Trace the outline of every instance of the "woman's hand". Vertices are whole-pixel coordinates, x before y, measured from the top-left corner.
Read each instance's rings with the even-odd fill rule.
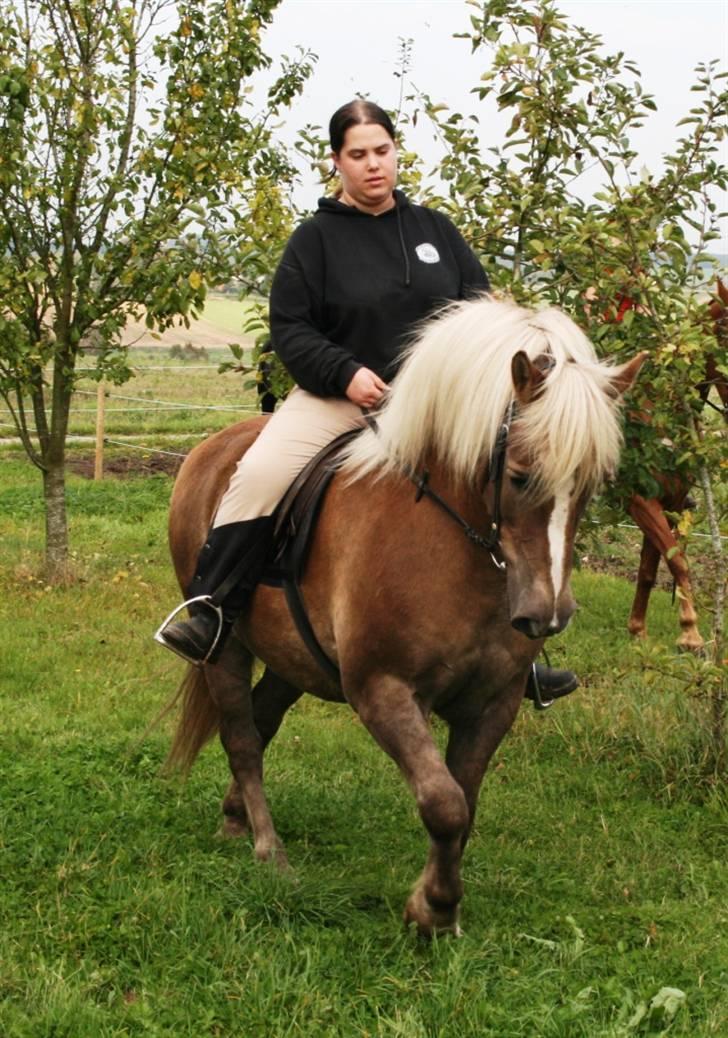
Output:
[[[356,373],[351,380],[346,390],[346,397],[359,406],[366,408],[375,406],[389,387],[377,374],[366,367],[362,367]]]

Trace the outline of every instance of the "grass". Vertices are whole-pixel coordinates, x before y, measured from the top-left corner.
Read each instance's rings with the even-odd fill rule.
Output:
[[[105,434],[112,438],[143,434],[160,443],[165,436],[192,436],[198,438],[218,430],[247,415],[257,406],[256,392],[244,388],[251,376],[231,371],[221,376],[218,372],[220,363],[233,359],[229,351],[215,350],[207,352],[206,357],[186,362],[170,358],[169,351],[137,349],[129,354],[136,376],[121,386],[108,385],[105,406]],[[70,427],[71,435],[95,435],[97,405],[96,401],[97,385],[90,376],[80,380],[72,402]]]
[[[274,817],[296,872],[286,880],[253,862],[249,843],[220,842],[215,836],[227,767],[217,744],[206,748],[186,785],[159,777],[172,722],[144,732],[181,677],[182,665],[153,644],[149,634],[176,597],[164,541],[170,480],[164,476],[93,482],[70,478],[70,513],[77,582],[69,588],[47,588],[37,575],[42,531],[35,471],[8,456],[0,459],[0,617],[2,621],[0,780],[0,1033],[6,1038],[52,1038],[328,1036],[426,1038],[556,1038],[645,1035],[720,1036],[727,1034],[726,795],[701,769],[701,700],[687,696],[675,680],[646,684],[640,656],[623,633],[632,590],[625,580],[584,570],[574,578],[581,612],[551,655],[579,670],[585,689],[543,716],[525,708],[486,777],[477,826],[464,861],[464,938],[423,944],[401,929],[402,903],[424,860],[426,841],[410,798],[393,767],[347,709],[305,699],[291,711],[268,756],[267,786]],[[658,594],[651,615],[654,644],[671,644],[676,630],[668,594]],[[665,987],[683,993],[663,1008],[649,1003]]]
[[[231,295],[209,294],[206,299],[202,317],[218,328],[239,335],[243,333],[245,322],[250,312],[252,304],[250,300],[240,300]]]

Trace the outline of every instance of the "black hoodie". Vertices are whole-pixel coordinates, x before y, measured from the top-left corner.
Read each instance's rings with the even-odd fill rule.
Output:
[[[458,300],[489,288],[488,279],[476,257],[449,219],[437,211],[409,203],[401,191],[394,191],[395,207],[375,216],[330,198],[321,199],[315,216],[302,223],[291,236],[273,280],[270,301],[270,317],[272,345],[299,386],[319,396],[342,396],[358,368],[367,366],[388,382],[396,372],[400,354],[415,325],[445,301]]]

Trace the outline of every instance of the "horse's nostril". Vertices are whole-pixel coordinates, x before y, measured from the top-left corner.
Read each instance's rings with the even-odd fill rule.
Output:
[[[511,622],[513,627],[528,638],[535,639],[544,636],[543,625],[531,618],[523,616],[513,618]]]

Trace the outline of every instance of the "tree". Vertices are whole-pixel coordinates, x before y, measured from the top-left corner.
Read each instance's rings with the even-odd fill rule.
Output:
[[[29,458],[42,472],[46,518],[46,561],[49,578],[61,578],[66,570],[68,541],[65,501],[65,455],[71,397],[85,342],[94,341],[97,376],[120,382],[131,375],[119,335],[128,317],[144,315],[148,327],[162,329],[198,313],[207,289],[256,262],[256,233],[263,234],[253,203],[269,185],[289,182],[294,171],[272,138],[271,122],[300,90],[312,69],[312,55],[301,53],[295,61],[286,60],[268,93],[265,115],[256,116],[249,99],[253,76],[271,66],[259,39],[280,0],[128,0],[0,0],[0,391]]]
[[[715,462],[722,443],[712,436],[698,443],[693,422],[699,418],[698,382],[702,355],[720,350],[703,316],[712,260],[706,249],[719,235],[716,196],[728,188],[728,172],[718,152],[726,131],[728,92],[714,62],[700,68],[694,89],[699,101],[682,121],[690,130],[663,159],[664,171],[658,175],[644,168],[631,139],[656,105],[641,86],[639,69],[622,54],[604,55],[601,38],[567,22],[550,0],[472,2],[471,32],[462,34],[474,52],[487,56],[482,77],[473,92],[482,104],[511,117],[503,144],[482,148],[478,117],[452,113],[420,92],[410,99],[415,107],[407,116],[410,121],[423,111],[432,121],[445,150],[439,173],[446,185],[429,189],[429,196],[449,212],[486,260],[492,283],[524,302],[548,302],[570,311],[606,356],[650,349],[650,365],[640,385],[649,386],[651,423],[636,422],[630,432],[623,470],[624,484],[654,493],[654,471],[669,471],[677,462],[694,465],[696,453]],[[636,305],[616,321],[616,309],[626,296]],[[593,192],[584,192],[585,173],[601,176]],[[725,365],[725,347],[718,363]]]

